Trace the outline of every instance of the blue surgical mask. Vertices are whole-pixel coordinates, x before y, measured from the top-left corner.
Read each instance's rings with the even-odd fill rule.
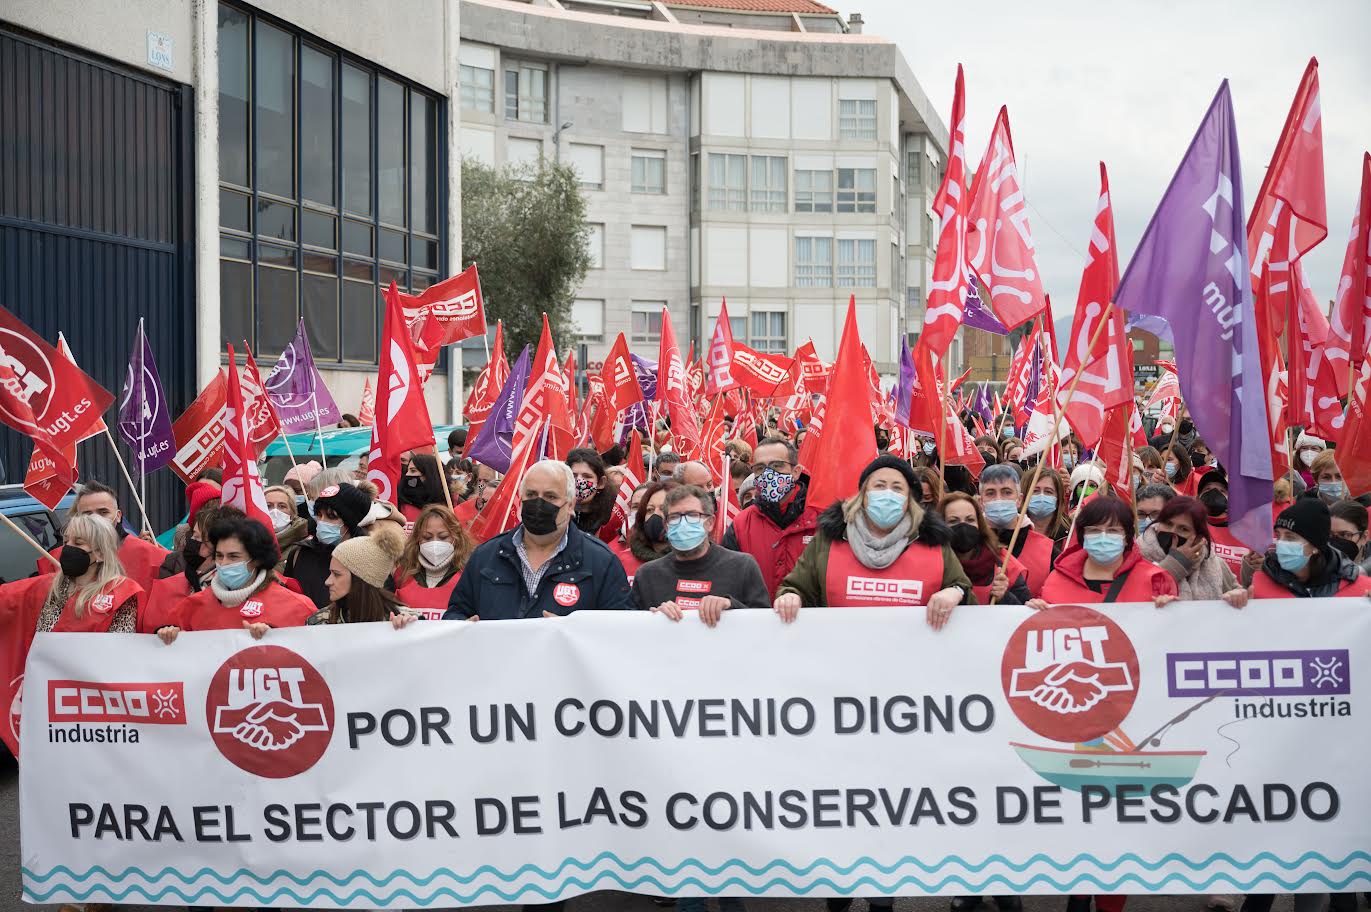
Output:
[[[1295,573],[1302,569],[1307,565],[1310,556],[1306,553],[1302,542],[1290,541],[1286,540],[1275,542],[1275,550],[1277,561],[1282,568],[1288,572]]]
[[[217,567],[217,578],[222,587],[231,590],[241,589],[250,581],[253,575],[251,569],[246,561],[241,561],[236,563],[222,564]]]
[[[1005,425],[1001,431],[1002,437],[1008,438],[1014,436],[1014,428],[1010,425]]]
[[[697,548],[705,541],[706,533],[703,520],[695,520],[684,518],[668,524],[667,530],[667,539],[671,547],[678,552],[690,552]]]
[[[871,523],[880,528],[894,528],[905,514],[907,496],[898,492],[883,489],[868,492],[866,496],[865,514]]]
[[[1067,469],[1073,469],[1077,462],[1076,457],[1070,453],[1062,453],[1062,459],[1063,467]]]
[[[1177,473],[1178,469],[1178,463],[1168,461],[1165,465],[1165,473],[1168,479],[1173,479]]]
[[[318,541],[325,545],[335,545],[342,539],[342,524],[337,522],[319,521],[316,525],[316,531],[315,536]]]
[[[1326,499],[1335,501],[1344,498],[1346,489],[1345,484],[1341,481],[1336,481],[1332,482],[1318,482],[1318,491],[1320,496]]]
[[[1018,518],[1019,508],[1013,501],[1005,500],[994,500],[984,503],[984,511],[990,523],[996,527],[1005,528],[1009,526]]]
[[[1123,554],[1125,546],[1124,536],[1120,533],[1102,532],[1085,534],[1083,542],[1083,546],[1088,555],[1099,564],[1109,564],[1116,560]]]
[[[1042,519],[1054,513],[1057,508],[1058,501],[1056,495],[1035,494],[1029,498],[1027,512],[1033,519]]]
[[[1151,517],[1140,517],[1137,522],[1138,533],[1141,534],[1147,530],[1152,525],[1154,521]]]
[[[932,455],[935,450],[935,443],[927,441],[922,444],[922,450],[925,455]]]

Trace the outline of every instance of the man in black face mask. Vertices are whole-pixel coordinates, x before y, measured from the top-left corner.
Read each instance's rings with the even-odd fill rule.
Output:
[[[589,609],[631,609],[628,581],[621,562],[602,541],[579,530],[571,521],[575,504],[575,479],[569,467],[563,462],[545,459],[531,466],[520,483],[521,523],[512,530],[483,543],[472,553],[452,594],[444,620],[497,620],[549,617]],[[512,476],[503,483],[516,483]]]

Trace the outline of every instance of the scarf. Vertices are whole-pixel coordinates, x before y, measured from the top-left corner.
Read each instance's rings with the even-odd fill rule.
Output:
[[[1179,597],[1184,600],[1219,600],[1228,589],[1237,587],[1237,582],[1224,561],[1213,553],[1210,544],[1206,540],[1202,548],[1202,555],[1198,563],[1192,566],[1184,556],[1174,552],[1175,563],[1187,574],[1178,581]],[[1136,541],[1140,551],[1147,560],[1159,565],[1168,557],[1157,538],[1156,526],[1147,529]]]
[[[260,570],[245,587],[235,590],[228,589],[222,585],[217,574],[209,581],[212,591],[221,604],[229,608],[236,608],[240,606],[263,585],[267,578],[267,570]]]
[[[878,570],[887,568],[901,555],[912,539],[913,522],[907,514],[893,530],[883,536],[877,536],[869,527],[864,513],[859,513],[855,520],[847,523],[847,539],[855,557],[865,567]]]
[[[958,555],[959,560],[965,573],[973,585],[986,585],[992,581],[998,562],[997,556],[988,548],[980,544],[973,553],[965,557]]]

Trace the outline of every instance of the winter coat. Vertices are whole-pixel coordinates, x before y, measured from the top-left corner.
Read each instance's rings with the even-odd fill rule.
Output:
[[[1100,592],[1095,591],[1085,579],[1084,574],[1087,555],[1081,546],[1073,545],[1061,555],[1043,588],[1042,598],[1052,605],[1077,603],[1130,602],[1152,601],[1158,595],[1178,595],[1178,587],[1174,578],[1166,571],[1145,559],[1136,543],[1125,554],[1114,578],[1125,577],[1123,583],[1110,598],[1111,584],[1105,584]]]
[[[1274,554],[1268,554],[1253,581],[1253,598],[1310,598],[1336,596],[1348,597],[1371,594],[1371,577],[1362,574],[1359,566],[1331,547],[1326,547],[1322,553],[1324,559],[1320,574],[1302,582],[1280,566]]]
[[[774,596],[782,582],[795,566],[804,550],[815,539],[819,511],[807,504],[808,477],[802,477],[797,483],[797,493],[782,505],[763,501],[755,501],[739,513],[723,538],[722,545],[727,548],[751,554],[759,566],[768,590]]]
[[[1225,560],[1218,555],[1207,541],[1202,543],[1202,556],[1198,563],[1192,563],[1186,555],[1175,549],[1165,554],[1157,538],[1157,530],[1154,524],[1135,540],[1142,556],[1169,573],[1177,584],[1180,598],[1188,600],[1218,600],[1227,592],[1240,587],[1237,578]]]

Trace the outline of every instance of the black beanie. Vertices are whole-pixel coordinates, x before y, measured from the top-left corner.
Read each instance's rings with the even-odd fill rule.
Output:
[[[338,516],[353,537],[362,534],[360,525],[371,509],[372,499],[368,493],[351,484],[344,483],[324,488],[314,502],[316,512],[321,508],[328,509]]]
[[[867,480],[875,471],[885,468],[893,469],[901,473],[905,479],[915,500],[921,499],[921,482],[910,463],[903,459],[888,454],[884,454],[879,456],[866,466],[861,473],[858,486],[859,490],[863,488]]]
[[[1331,515],[1328,507],[1318,498],[1299,498],[1292,505],[1281,512],[1275,523],[1276,528],[1286,529],[1303,538],[1319,551],[1324,551],[1328,544],[1331,532]]]
[[[1196,489],[1200,491],[1216,483],[1223,486],[1226,491],[1229,487],[1228,478],[1225,470],[1221,467],[1216,466],[1212,468],[1199,477]]]

